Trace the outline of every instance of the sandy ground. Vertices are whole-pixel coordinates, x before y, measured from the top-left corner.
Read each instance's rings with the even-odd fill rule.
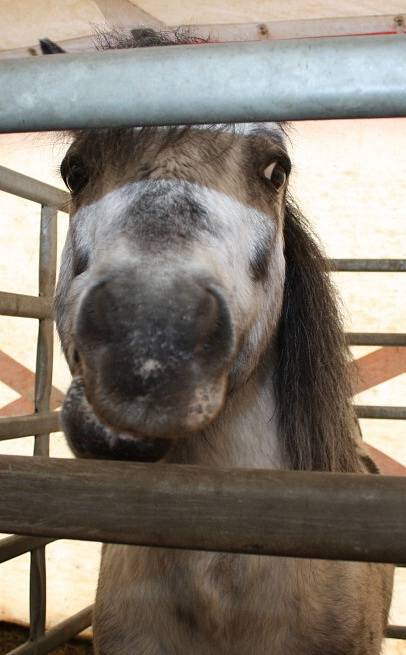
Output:
[[[291,130],[291,147],[294,164],[293,187],[295,196],[315,226],[329,255],[336,257],[401,257],[404,253],[404,178],[406,170],[406,120],[387,120],[311,123],[294,124]],[[335,276],[344,303],[347,329],[354,331],[403,331],[406,282],[401,274],[356,274],[342,273]],[[0,208],[3,236],[0,245],[0,290],[37,294],[37,275],[39,208],[33,204],[0,192]],[[48,621],[50,626],[92,602],[97,574],[99,545],[60,540],[47,548],[48,570]],[[62,185],[55,172],[65,145],[49,135],[2,135],[0,139],[0,163],[48,182]],[[0,620],[26,621],[28,614],[28,556],[23,556],[0,566]],[[0,348],[33,371],[35,365],[36,320],[0,317]],[[373,445],[406,465],[406,426],[399,421],[365,421],[362,425],[366,439]],[[400,405],[404,402],[406,375],[401,375],[364,392],[355,399],[360,403]],[[391,622],[406,625],[406,569],[398,570]],[[54,385],[63,391],[67,388],[69,376],[57,345],[54,370]],[[32,454],[32,438],[0,443],[1,453]],[[55,456],[69,456],[62,435],[53,435],[51,453]],[[0,382],[0,407],[18,398],[18,394]],[[385,655],[406,654],[406,644],[387,640]],[[59,250],[62,246],[67,223],[66,215],[60,214]],[[354,354],[358,357],[374,349],[356,348]]]

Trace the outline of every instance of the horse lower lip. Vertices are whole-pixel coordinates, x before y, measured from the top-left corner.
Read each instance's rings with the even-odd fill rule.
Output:
[[[206,372],[200,364],[193,367],[187,363],[190,375],[176,376],[171,380],[163,378],[143,396],[136,393],[137,389],[131,389],[125,386],[125,379],[118,384],[114,365],[104,366],[98,362],[96,367],[90,368],[84,367],[83,375],[76,376],[73,385],[73,394],[79,398],[79,402],[85,403],[100,424],[115,433],[124,433],[127,439],[155,439],[172,440],[176,438],[186,437],[193,433],[203,430],[215,419],[222,407],[227,390],[228,379],[227,370],[216,376]],[[86,357],[82,359],[86,365]]]
[[[99,407],[98,403],[92,399],[89,403],[98,421],[110,430],[128,441],[138,441],[136,440],[153,441],[159,439],[169,440],[173,438],[173,434],[165,434],[165,431],[154,434],[149,432],[141,426],[138,426],[130,420],[122,421],[119,413],[110,415],[104,408]]]
[[[81,376],[75,376],[67,393],[62,411],[62,422],[69,445],[75,454],[80,457],[148,462],[157,461],[166,455],[172,444],[172,440],[149,437],[137,430],[127,429],[120,429],[116,421],[107,421],[97,414],[93,405],[89,403],[84,392],[85,386]]]

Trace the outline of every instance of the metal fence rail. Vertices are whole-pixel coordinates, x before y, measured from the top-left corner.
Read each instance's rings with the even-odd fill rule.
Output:
[[[57,432],[60,428],[59,411],[51,412],[45,411],[35,414],[11,417],[0,417],[0,441],[43,433]]]
[[[53,541],[53,539],[38,537],[36,537],[14,535],[9,537],[6,537],[0,540],[0,563],[7,561],[40,547],[44,546]]]
[[[406,420],[406,407],[384,406],[360,405],[354,405],[358,418],[379,419]]]
[[[39,245],[39,267],[38,296],[34,297],[4,292],[0,293],[0,313],[13,316],[38,318],[39,322],[38,331],[34,399],[35,413],[31,415],[0,419],[0,441],[6,438],[16,438],[28,435],[34,435],[34,456],[49,456],[49,433],[58,429],[58,413],[48,411],[52,384],[53,350],[53,315],[52,308],[56,274],[57,234],[57,213],[59,208],[66,211],[68,194],[55,188],[0,166],[0,190],[40,203],[41,207]],[[48,644],[48,634],[45,639],[46,603],[46,580],[45,547],[51,540],[42,538],[29,538],[25,536],[12,536],[0,541],[0,562],[15,557],[26,552],[30,552],[30,642],[13,652],[20,653],[40,653],[36,646],[43,641]]]
[[[348,345],[361,346],[406,346],[406,334],[402,333],[347,333],[346,336]]]
[[[53,313],[52,306],[52,299],[48,298],[5,292],[0,292],[0,313],[3,315],[30,318],[36,318],[40,319],[45,318],[52,318]]]
[[[350,272],[406,272],[406,259],[330,259],[331,271]]]
[[[176,124],[399,116],[406,116],[406,39],[401,35],[389,36],[370,36],[361,38],[315,39],[179,46],[170,48],[146,48],[74,55],[69,54],[0,61],[0,88],[7,88],[7,102],[0,106],[0,132],[55,130],[71,128]]]
[[[0,166],[0,190],[34,202],[56,208],[60,211],[65,212],[69,212],[70,196],[67,192],[35,179],[2,166]]]
[[[402,626],[392,625],[387,627],[387,629],[385,634],[387,638],[397,639],[401,639],[406,640],[406,626]]]
[[[53,298],[56,278],[57,236],[57,208],[41,205],[39,265],[39,297],[49,299]],[[40,415],[44,412],[49,412],[52,383],[53,357],[53,322],[52,317],[44,317],[39,320],[37,348],[34,399],[35,411]],[[45,546],[41,546],[30,551],[31,562],[30,567],[30,640],[35,641],[44,634],[46,618],[46,577]],[[49,456],[49,429],[43,429],[35,433],[33,456]]]

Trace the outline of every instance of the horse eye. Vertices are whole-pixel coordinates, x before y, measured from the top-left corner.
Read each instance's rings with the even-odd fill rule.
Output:
[[[286,171],[282,165],[278,162],[274,161],[265,168],[263,172],[264,177],[269,180],[272,185],[276,190],[280,190],[282,186],[286,183],[287,177]]]
[[[61,167],[61,174],[64,181],[69,190],[74,194],[82,190],[86,185],[88,181],[88,176],[85,167],[81,161],[77,159],[64,161]]]

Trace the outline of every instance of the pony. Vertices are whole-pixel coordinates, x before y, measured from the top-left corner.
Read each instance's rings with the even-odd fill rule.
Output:
[[[64,249],[55,302],[57,329],[73,378],[62,409],[63,426],[70,445],[76,456],[196,465],[361,473],[368,471],[351,402],[348,354],[339,307],[322,250],[289,192],[290,160],[286,143],[287,126],[278,123],[81,130],[72,133],[72,142],[61,165],[61,175],[72,195],[70,225]],[[94,645],[96,655],[379,655],[391,601],[393,568],[387,565],[189,551],[107,544],[103,548],[94,614]],[[190,35],[162,33],[143,28],[126,34],[115,32],[100,36],[101,49],[169,46],[196,42]]]

